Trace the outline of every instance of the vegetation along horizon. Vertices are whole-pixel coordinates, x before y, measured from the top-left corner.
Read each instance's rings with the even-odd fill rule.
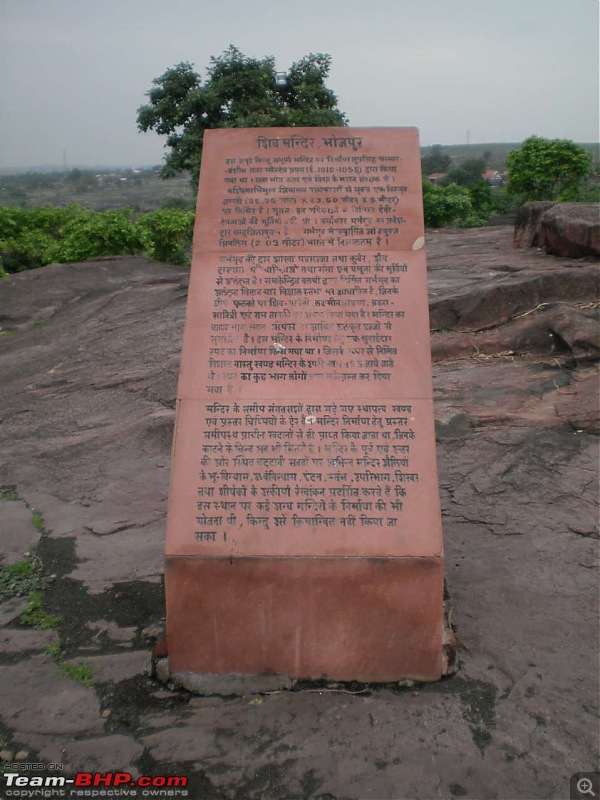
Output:
[[[211,58],[204,81],[191,63],[179,63],[154,80],[147,94],[148,102],[136,111],[139,131],[153,131],[166,138],[167,153],[162,168],[119,170],[90,170],[78,168],[63,171],[15,173],[0,177],[0,277],[57,262],[74,262],[115,255],[140,254],[175,265],[189,265],[194,221],[194,205],[204,130],[215,128],[290,126],[346,126],[349,120],[338,107],[336,95],[326,85],[332,58],[326,54],[309,54],[293,64],[285,74],[276,73],[274,57],[249,58],[232,45],[221,56]],[[580,145],[571,141],[531,136],[520,145],[491,144],[422,147],[423,201],[426,227],[477,227],[485,225],[492,216],[515,210],[525,201],[540,200],[599,202],[600,198],[598,145]]]

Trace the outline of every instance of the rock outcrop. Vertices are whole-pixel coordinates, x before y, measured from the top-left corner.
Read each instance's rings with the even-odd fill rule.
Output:
[[[8,564],[34,549],[48,575],[56,575],[43,592],[47,613],[63,617],[58,630],[36,630],[18,621],[29,603],[25,597],[0,598],[0,758],[69,764],[69,769],[189,776],[188,797],[208,800],[361,797],[565,797],[574,771],[593,771],[597,761],[598,653],[597,597],[598,575],[598,268],[591,258],[574,261],[512,247],[512,226],[431,232],[427,237],[437,449],[451,621],[456,628],[461,668],[454,677],[426,687],[321,685],[244,697],[194,697],[155,682],[143,669],[163,625],[162,555],[179,356],[189,272],[135,256],[40,268],[0,281],[0,549]],[[98,683],[86,687],[70,677],[74,666],[92,670]]]
[[[554,203],[545,201],[525,204],[518,212],[514,235],[514,247],[534,247],[543,248],[547,254],[569,258],[600,257],[600,204]]]

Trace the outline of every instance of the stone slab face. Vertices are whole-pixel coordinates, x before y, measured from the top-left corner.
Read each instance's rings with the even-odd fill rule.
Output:
[[[171,672],[204,676],[285,675],[294,678],[376,681],[439,678],[443,670],[443,551],[433,428],[431,368],[418,132],[411,128],[367,129],[295,128],[208,131],[205,136],[180,378],[166,541],[167,637]]]

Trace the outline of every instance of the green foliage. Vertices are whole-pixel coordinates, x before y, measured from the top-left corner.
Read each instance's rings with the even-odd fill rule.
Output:
[[[49,614],[45,611],[43,592],[55,577],[44,575],[41,562],[35,555],[17,562],[0,568],[0,597],[22,597],[27,596],[29,600],[28,606],[19,619],[21,623],[40,629],[47,629],[56,628],[62,621],[61,617]]]
[[[131,218],[132,214],[131,209],[120,209],[112,211],[100,212],[82,210],[62,227],[60,245],[58,251],[58,260],[62,262],[82,261],[104,256],[140,253],[144,251],[146,243],[138,227]]]
[[[486,219],[494,212],[494,203],[492,191],[492,187],[484,180],[480,180],[471,182],[467,187],[471,200],[473,211],[478,217]]]
[[[188,264],[194,223],[194,211],[174,208],[164,209],[134,218],[131,209],[121,209],[102,212],[89,211],[75,204],[66,208],[42,207],[27,209],[0,206],[0,272],[13,273],[55,262],[81,261],[105,256],[144,253],[156,259],[179,265]]]
[[[56,661],[60,659],[62,654],[62,650],[59,642],[54,644],[47,644],[44,649],[46,653],[51,659]]]
[[[57,628],[61,623],[63,619],[59,616],[50,614],[45,610],[43,594],[39,591],[35,591],[31,593],[28,606],[24,613],[20,616],[19,620],[22,624],[31,626],[35,628],[44,630]]]
[[[77,681],[87,686],[93,686],[96,682],[96,675],[92,667],[82,664],[72,664],[68,662],[63,658],[62,649],[60,644],[48,644],[45,648],[46,653],[57,665],[64,676]]]
[[[421,164],[422,174],[425,176],[435,173],[447,173],[451,165],[452,161],[451,156],[444,152],[441,145],[437,144],[431,147],[427,154],[422,157]]]
[[[205,82],[189,62],[180,63],[153,80],[153,87],[147,94],[149,102],[138,109],[137,122],[139,131],[155,130],[158,134],[167,136],[166,145],[169,149],[162,172],[165,178],[187,170],[191,171],[193,184],[197,184],[204,131],[208,129],[221,128],[311,126],[342,126],[346,124],[345,115],[338,109],[336,95],[324,85],[330,69],[331,57],[325,54],[309,54],[292,65],[288,71],[286,87],[277,88],[275,82],[275,59],[270,56],[260,59],[248,57],[232,45],[221,56],[211,58]]]
[[[148,244],[146,250],[149,256],[157,260],[179,265],[189,265],[189,254],[191,250],[194,221],[195,215],[193,211],[185,211],[173,208],[163,209],[149,213],[140,218],[139,225],[148,234],[147,239]]]
[[[492,199],[492,213],[501,214],[506,212],[518,210],[521,204],[519,198],[513,195],[508,194],[505,187],[491,187]]]
[[[96,676],[92,667],[82,664],[70,664],[64,661],[60,661],[59,665],[64,675],[86,686],[93,686],[96,682]]]
[[[3,271],[8,274],[45,265],[57,259],[56,241],[50,236],[41,231],[23,230],[11,239],[0,239],[0,265]]]
[[[0,486],[0,500],[11,501],[15,501],[20,499],[15,487],[9,485]]]
[[[423,200],[425,225],[429,227],[440,227],[464,223],[473,217],[473,209],[471,197],[468,189],[452,184],[446,187],[436,186],[424,179],[423,184]]]
[[[33,592],[42,590],[50,580],[42,575],[41,565],[38,559],[31,558],[27,558],[12,564],[4,566],[0,568],[0,596],[8,597],[13,596],[23,596],[28,595]]]
[[[8,274],[45,265],[59,259],[58,239],[64,226],[77,211],[79,207],[58,208],[50,206],[41,206],[35,209],[26,209],[3,205],[0,209],[0,268]]]
[[[584,148],[569,140],[551,140],[531,135],[519,149],[513,151],[507,156],[506,165],[509,171],[507,190],[510,194],[521,196],[524,201],[545,200],[571,201],[579,199],[583,181],[590,175],[592,167],[591,157]]]
[[[600,184],[592,184],[585,187],[581,190],[579,200],[586,203],[600,203]]]
[[[40,512],[34,509],[31,514],[31,520],[32,524],[40,534],[44,534],[46,531],[44,522],[42,516]]]
[[[482,159],[474,158],[465,160],[459,167],[450,170],[448,174],[448,183],[455,183],[460,186],[468,186],[473,183],[481,181],[486,168],[486,162]]]

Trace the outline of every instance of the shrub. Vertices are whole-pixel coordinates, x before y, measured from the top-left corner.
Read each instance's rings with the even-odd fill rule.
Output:
[[[172,208],[165,208],[143,215],[139,220],[139,226],[146,232],[147,252],[149,256],[157,260],[179,265],[188,265],[191,249],[194,221],[194,212],[190,210],[184,210]]]
[[[0,240],[0,267],[8,273],[14,273],[42,266],[59,259],[58,241],[50,235],[38,230],[23,229],[13,237]]]
[[[439,227],[451,225],[457,225],[464,222],[473,216],[473,207],[470,193],[468,189],[452,184],[447,187],[436,186],[425,180],[423,184],[423,200],[425,225],[431,227]]]
[[[145,250],[147,244],[143,232],[131,218],[131,209],[121,209],[102,212],[86,211],[82,209],[62,227],[58,254],[59,260],[63,262],[80,261],[105,256],[141,253]]]
[[[0,207],[0,276],[42,266],[52,262],[69,262],[86,260],[104,256],[145,253],[155,259],[179,265],[189,265],[195,211],[170,208],[150,213],[135,219],[132,210],[128,208],[99,212],[87,210],[75,204],[65,208],[48,206],[26,209],[8,206]]]
[[[494,205],[493,203],[492,190],[491,186],[484,180],[473,182],[467,187],[470,195],[473,211],[476,217],[486,220],[492,214]]]

